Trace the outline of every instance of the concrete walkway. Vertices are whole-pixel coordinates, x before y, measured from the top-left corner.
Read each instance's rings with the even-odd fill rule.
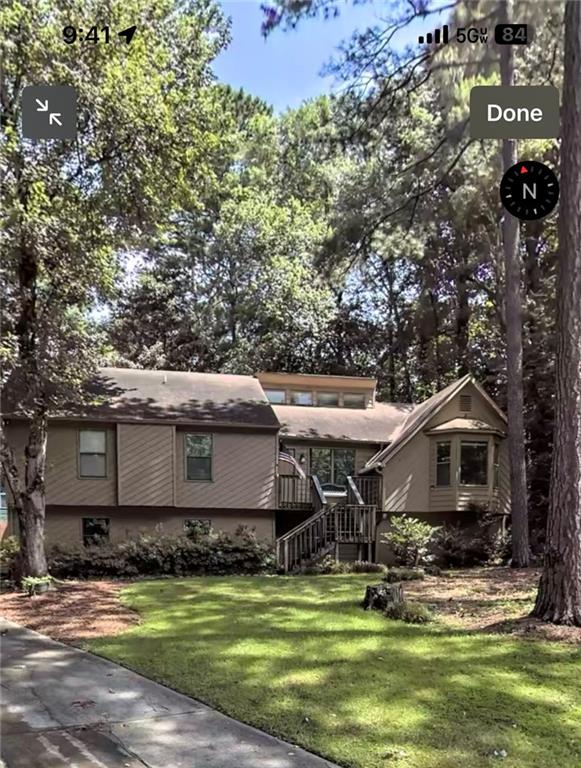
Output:
[[[180,768],[336,768],[329,762],[223,715],[195,700],[177,693],[113,663],[60,643],[6,621],[0,619],[2,661],[1,694],[1,754],[6,768]]]

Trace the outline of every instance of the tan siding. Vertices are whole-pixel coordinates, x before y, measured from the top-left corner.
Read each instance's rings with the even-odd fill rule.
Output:
[[[415,437],[394,456],[383,469],[384,510],[391,512],[420,512],[429,510],[429,475],[430,441],[425,435],[420,434]]]
[[[473,384],[469,383],[427,423],[426,430],[450,420],[464,416],[465,412],[460,410],[460,395],[472,395],[472,410],[466,414],[468,418],[479,419],[485,421],[493,427],[506,431],[506,422],[500,417],[496,411],[482,396],[478,390]]]
[[[246,433],[213,433],[213,481],[203,482],[186,481],[185,476],[184,449],[184,437],[188,430],[180,429],[176,431],[176,503],[177,507],[256,509],[275,508],[275,492],[277,436]]]
[[[111,425],[101,425],[89,423],[78,424],[49,424],[47,448],[46,493],[47,504],[88,505],[111,505],[116,503],[116,460],[115,427]],[[78,463],[78,432],[81,427],[87,429],[92,428],[107,429],[107,478],[80,478]],[[27,426],[23,423],[13,422],[7,429],[7,436],[14,450],[23,472],[24,462],[23,451],[28,432]]]
[[[356,473],[362,470],[366,463],[377,453],[379,449],[379,445],[373,445],[373,446],[357,448],[356,452],[355,469]]]
[[[119,504],[130,506],[164,506],[173,505],[173,439],[174,431],[172,426],[119,424]]]
[[[234,533],[241,524],[254,530],[259,539],[271,542],[274,538],[274,513],[254,514],[243,511],[232,513],[210,510],[203,513],[196,510],[130,510],[115,508],[106,508],[84,512],[48,509],[46,521],[46,533],[48,545],[78,546],[82,544],[82,517],[108,517],[110,521],[110,538],[113,543],[137,537],[141,534],[178,535],[184,533],[184,520],[191,518],[209,519],[214,530]]]

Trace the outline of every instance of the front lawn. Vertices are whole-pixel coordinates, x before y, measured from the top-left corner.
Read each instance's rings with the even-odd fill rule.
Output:
[[[414,626],[388,620],[374,612],[364,612],[358,605],[367,584],[377,580],[377,576],[201,578],[143,582],[128,586],[122,594],[125,603],[141,613],[142,623],[115,637],[90,640],[89,648],[209,703],[229,714],[348,766],[376,768],[397,764],[398,768],[477,768],[497,763],[520,768],[577,768],[581,763],[581,656],[579,647],[477,633],[440,624]],[[493,755],[505,749],[507,757]]]

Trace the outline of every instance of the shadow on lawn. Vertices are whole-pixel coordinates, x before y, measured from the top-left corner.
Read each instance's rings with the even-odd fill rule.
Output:
[[[122,635],[93,642],[90,647],[175,688],[205,700],[225,712],[347,765],[369,768],[385,765],[392,749],[402,749],[411,756],[409,764],[404,757],[397,764],[441,768],[486,766],[494,749],[506,749],[517,767],[572,768],[580,763],[581,720],[575,722],[572,705],[580,706],[570,663],[581,657],[574,649],[522,642],[452,630],[442,625],[419,627],[389,621],[379,614],[363,612],[352,595],[362,596],[365,579],[211,579],[143,584],[132,588],[131,604],[143,613],[144,623]]]

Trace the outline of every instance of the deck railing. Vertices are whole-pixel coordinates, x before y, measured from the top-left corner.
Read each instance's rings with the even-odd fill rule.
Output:
[[[311,509],[313,506],[311,477],[306,477],[302,478],[297,476],[289,475],[279,475],[279,499],[278,506],[282,509],[293,509],[297,510],[306,509]]]
[[[379,475],[363,475],[361,476],[354,476],[350,478],[357,489],[362,499],[364,504],[377,506],[377,509],[382,509],[382,477]]]

